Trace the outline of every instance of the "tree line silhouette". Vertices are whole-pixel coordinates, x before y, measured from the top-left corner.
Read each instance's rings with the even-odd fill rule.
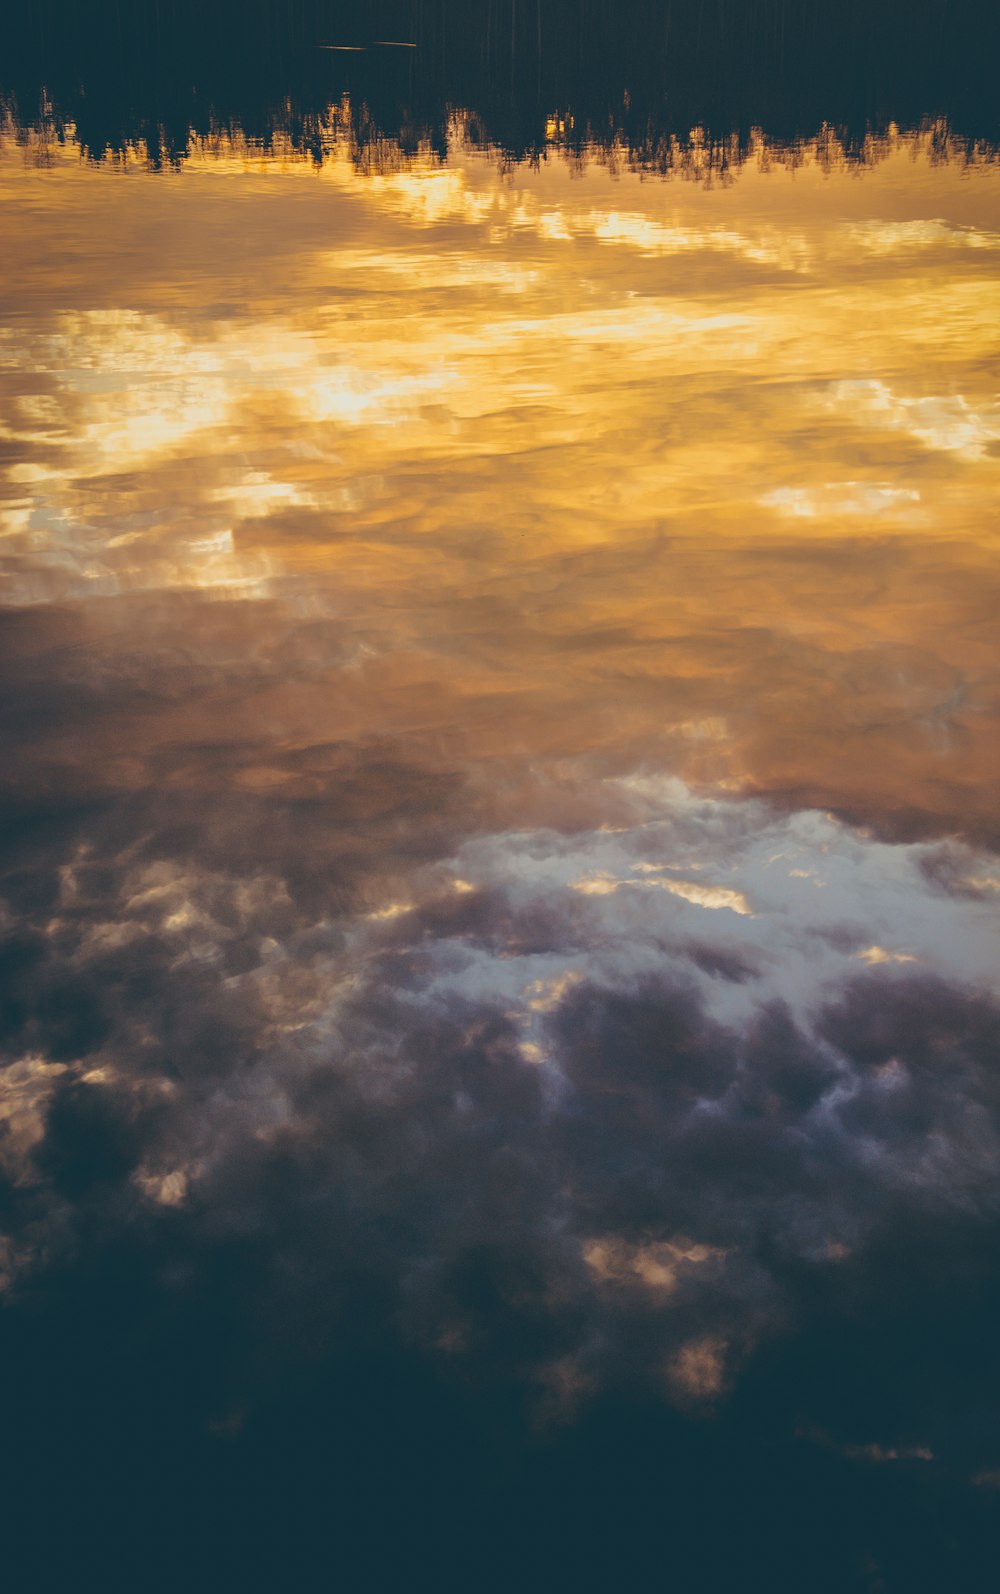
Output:
[[[559,141],[569,147],[619,147],[654,167],[671,138],[702,127],[713,147],[744,142],[753,127],[788,145],[834,125],[848,146],[860,147],[871,130],[943,121],[963,139],[993,146],[1000,138],[994,64],[1000,57],[1000,7],[981,0],[662,0],[281,0],[92,0],[23,4],[5,24],[0,60],[0,88],[13,121],[24,129],[47,119],[57,132],[72,123],[83,148],[95,156],[143,141],[155,159],[182,159],[191,135],[227,128],[266,145],[275,135],[318,153],[326,108],[349,96],[359,150],[389,139],[403,155],[424,144],[443,152],[453,112],[463,109],[471,137],[513,159],[529,158],[545,147],[552,112],[559,112]]]

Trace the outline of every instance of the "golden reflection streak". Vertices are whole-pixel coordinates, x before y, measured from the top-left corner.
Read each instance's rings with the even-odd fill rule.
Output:
[[[669,750],[691,778],[797,791],[805,800],[849,800],[851,790],[899,807],[911,788],[982,815],[984,782],[996,768],[997,663],[983,605],[992,574],[1000,426],[996,381],[1000,182],[995,165],[935,166],[921,137],[887,139],[861,173],[839,169],[829,142],[814,141],[786,168],[761,144],[732,188],[644,182],[594,167],[583,184],[559,161],[504,174],[456,141],[451,160],[367,173],[335,137],[319,172],[289,148],[264,153],[232,140],[193,141],[184,170],[144,179],[138,150],[116,165],[87,166],[69,144],[40,167],[7,144],[0,155],[0,198],[12,220],[3,344],[2,436],[17,456],[7,470],[2,524],[14,557],[5,590],[13,603],[189,588],[275,603],[294,579],[314,582],[307,602],[351,614],[364,640],[336,692],[272,683],[265,700],[293,738],[338,728],[424,735],[435,724],[472,751],[514,746],[571,756],[614,745],[619,759]],[[682,729],[707,722],[726,727],[709,739]],[[259,699],[234,716],[249,727],[264,704]]]

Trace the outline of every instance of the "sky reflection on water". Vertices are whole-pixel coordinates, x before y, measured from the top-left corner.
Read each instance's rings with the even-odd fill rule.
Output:
[[[149,181],[79,166],[71,146],[51,170],[33,171],[7,150],[4,199],[25,214],[7,264],[5,424],[18,459],[9,472],[5,577],[8,603],[78,604],[86,626],[128,628],[131,609],[155,605],[167,634],[181,592],[254,599],[257,640],[309,616],[310,683],[278,679],[284,745],[362,734],[423,738],[429,714],[444,758],[590,758],[597,774],[639,765],[848,814],[892,834],[959,829],[995,841],[996,722],[994,520],[1000,416],[996,385],[997,168],[930,164],[918,138],[898,138],[865,174],[830,171],[810,149],[794,171],[754,160],[731,190],[641,181],[592,169],[582,183],[563,162],[504,175],[470,152],[366,178],[342,154],[323,167],[203,149],[179,177]],[[213,741],[223,733],[211,699],[198,707]],[[139,734],[175,736],[154,714]]]
[[[225,138],[193,139],[182,168],[147,174],[140,154],[96,165],[38,135],[0,145],[0,202],[8,219],[0,367],[5,795],[7,1276],[12,1289],[87,1291],[95,1261],[121,1251],[181,1317],[219,1295],[230,1362],[189,1397],[198,1434],[240,1433],[296,1364],[326,1357],[356,1310],[393,1323],[403,1345],[491,1390],[515,1390],[537,1432],[576,1422],[608,1392],[719,1422],[761,1353],[852,1303],[852,1327],[887,1316],[885,1277],[906,1280],[900,1300],[960,1302],[933,1332],[953,1357],[931,1397],[932,1338],[915,1337],[889,1394],[856,1344],[858,1394],[810,1377],[772,1394],[785,1442],[851,1466],[924,1463],[980,1501],[1000,1449],[969,1412],[998,1393],[954,1322],[978,1323],[1000,1198],[996,904],[1000,887],[997,506],[1000,168],[928,131],[875,139],[860,168],[827,136],[783,152],[760,139],[732,181],[667,180],[561,158],[504,169],[463,142],[458,118],[449,152],[363,171],[335,136],[322,163]],[[849,1537],[835,1587],[874,1589],[862,1552],[898,1576],[906,1555]],[[254,1262],[220,1268],[251,1237]]]

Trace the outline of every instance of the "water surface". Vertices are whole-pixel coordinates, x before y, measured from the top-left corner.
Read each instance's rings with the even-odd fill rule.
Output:
[[[442,143],[359,140],[357,102],[345,97],[315,119],[309,138],[194,129],[172,153],[127,139],[97,160],[52,116],[9,128],[0,149],[5,242],[0,380],[4,778],[6,1318],[27,1494],[54,1437],[95,1479],[69,1509],[70,1544],[106,1539],[124,1497],[138,1542],[156,1542],[171,1511],[225,1566],[265,1496],[286,1525],[263,1540],[338,1567],[350,1588],[423,1557],[443,1580],[512,1513],[541,1538],[538,1578],[608,1579],[630,1534],[638,1579],[662,1530],[691,1588],[735,1588],[729,1552],[708,1532],[716,1487],[739,1501],[735,1543],[773,1590],[801,1588],[916,1590],[960,1555],[961,1590],[987,1586],[981,1536],[1000,1478],[991,1268],[997,1217],[998,606],[1000,171],[990,145],[937,122],[794,138],[663,132],[652,167],[623,134],[580,145],[554,108],[532,161],[485,146],[471,112],[453,110]],[[566,1536],[579,1489],[604,1498],[612,1527]],[[358,1543],[386,1510],[402,1538],[359,1562]],[[459,1498],[458,1551],[441,1506]]]

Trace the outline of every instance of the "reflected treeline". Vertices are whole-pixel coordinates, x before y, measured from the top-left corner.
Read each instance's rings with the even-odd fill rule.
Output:
[[[1000,54],[1000,8],[973,0],[649,0],[254,0],[136,0],[128,7],[106,0],[86,6],[63,3],[23,6],[5,25],[0,86],[18,128],[49,126],[58,137],[70,126],[89,155],[141,145],[157,160],[183,160],[192,138],[233,130],[250,143],[280,143],[323,156],[331,104],[350,103],[351,137],[361,159],[373,165],[429,148],[443,154],[459,106],[469,140],[515,159],[531,158],[555,141],[571,151],[602,148],[650,168],[671,169],[691,127],[705,130],[704,145],[724,169],[759,127],[780,147],[834,126],[842,147],[862,153],[872,130],[945,122],[964,145],[997,144],[1000,131],[994,64]]]
[[[149,144],[145,136],[99,153],[79,142],[74,124],[46,114],[32,127],[0,120],[0,149],[13,138],[30,166],[52,166],[59,153],[82,155],[98,164],[149,170],[175,169],[188,162],[238,161],[251,165],[300,163],[320,167],[328,160],[348,160],[364,176],[386,176],[419,164],[443,165],[459,151],[488,151],[506,171],[518,164],[514,155],[484,136],[481,123],[470,112],[454,111],[439,145],[426,138],[392,137],[374,121],[368,105],[345,94],[340,102],[299,121],[293,132],[276,120],[266,135],[253,137],[237,126],[213,126],[206,134],[191,130],[185,147]],[[525,152],[533,166],[550,157],[566,160],[582,173],[590,165],[602,165],[617,174],[628,171],[712,185],[733,183],[742,168],[752,162],[761,170],[815,166],[830,174],[845,167],[872,168],[902,149],[933,164],[978,165],[996,162],[996,146],[957,136],[945,121],[930,122],[913,131],[901,131],[893,124],[886,130],[852,138],[825,124],[814,137],[777,142],[755,127],[747,135],[711,136],[697,126],[686,135],[653,133],[641,144],[628,142],[619,134],[600,136],[555,114],[547,119],[546,150]]]

